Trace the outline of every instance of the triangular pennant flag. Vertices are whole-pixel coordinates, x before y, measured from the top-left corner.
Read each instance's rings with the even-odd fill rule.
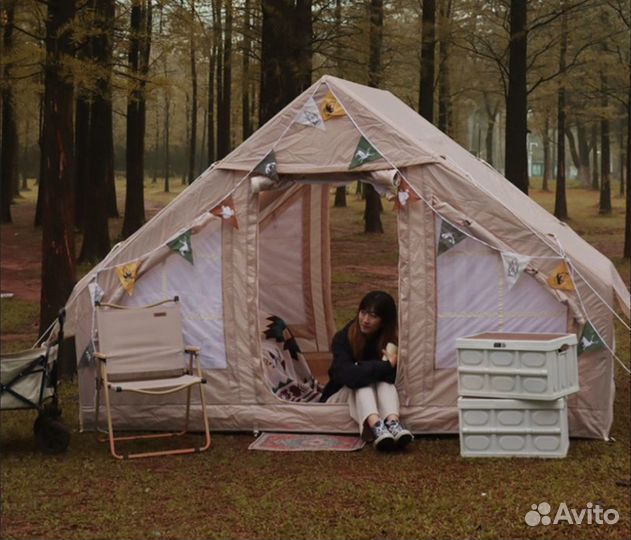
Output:
[[[317,128],[324,131],[326,128],[318,106],[312,96],[307,101],[298,115],[296,119],[297,123]]]
[[[127,264],[117,267],[115,270],[122,285],[126,292],[131,296],[133,293],[140,266],[140,262],[135,262]]]
[[[565,261],[562,261],[553,271],[547,281],[548,285],[552,288],[568,291],[575,291],[575,288],[567,266]]]
[[[102,299],[105,293],[95,280],[88,285],[88,288],[93,306]]]
[[[395,201],[395,209],[398,211],[402,209],[406,206],[408,202],[414,202],[420,200],[420,197],[411,189],[409,185],[405,180],[401,180],[398,187],[396,196]]]
[[[277,172],[277,165],[275,153],[272,149],[263,159],[253,170],[253,174],[259,174],[265,176],[279,182],[279,178]]]
[[[229,197],[209,212],[214,215],[221,218],[226,221],[230,223],[233,227],[237,229],[239,228],[233,201],[232,197]]]
[[[192,264],[194,264],[193,257],[192,242],[191,238],[192,232],[190,229],[180,235],[175,239],[167,243],[167,246],[174,251],[178,253],[185,259]]]
[[[584,326],[577,347],[577,355],[581,355],[585,352],[590,352],[600,350],[605,348],[605,344],[598,333],[590,322],[588,320]]]
[[[330,90],[325,97],[321,105],[320,109],[321,115],[323,120],[326,121],[332,118],[337,117],[345,116],[346,112]]]
[[[440,255],[456,245],[461,241],[466,238],[466,235],[446,221],[442,220],[438,244],[438,255]]]
[[[376,150],[364,136],[361,136],[355,151],[351,162],[348,169],[352,169],[360,166],[366,163],[374,161],[382,158],[381,154]]]
[[[501,252],[501,256],[503,264],[506,285],[506,289],[509,290],[513,287],[518,280],[520,276],[531,260],[531,257],[517,254],[510,252]]]

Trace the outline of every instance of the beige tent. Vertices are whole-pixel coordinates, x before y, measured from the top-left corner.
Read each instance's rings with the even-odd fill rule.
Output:
[[[183,193],[130,238],[114,247],[108,256],[77,284],[66,306],[68,333],[75,334],[80,388],[80,416],[83,429],[94,428],[94,361],[90,353],[95,339],[93,298],[126,305],[148,304],[177,294],[182,301],[185,343],[202,347],[202,363],[208,382],[205,393],[212,430],[357,431],[345,404],[288,401],[274,394],[264,375],[261,314],[274,314],[287,322],[310,365],[326,357],[334,329],[330,290],[329,187],[359,180],[370,182],[398,204],[400,363],[397,376],[404,422],[416,433],[457,433],[455,338],[484,331],[575,332],[580,337],[587,323],[593,325],[598,344],[579,356],[580,392],[569,398],[570,432],[573,436],[606,437],[612,423],[614,390],[613,367],[615,301],[629,317],[629,293],[612,263],[565,225],[528,198],[485,162],[477,159],[389,93],[325,75],[223,160],[210,167]],[[182,416],[183,401],[165,400],[162,409],[168,419],[159,426],[141,399],[120,399],[111,405],[118,425],[161,427]],[[549,287],[548,280],[564,260],[576,291]],[[139,262],[132,295],[124,289],[118,271],[126,264],[132,272]],[[514,273],[506,272],[512,261]]]

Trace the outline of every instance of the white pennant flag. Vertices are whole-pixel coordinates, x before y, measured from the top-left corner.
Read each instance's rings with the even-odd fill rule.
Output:
[[[501,252],[502,261],[504,267],[505,279],[508,291],[512,288],[518,280],[523,271],[528,265],[532,258],[528,256],[521,255],[510,252]]]
[[[326,130],[319,108],[314,99],[311,96],[307,101],[298,115],[295,121],[300,124],[318,128],[324,131]]]

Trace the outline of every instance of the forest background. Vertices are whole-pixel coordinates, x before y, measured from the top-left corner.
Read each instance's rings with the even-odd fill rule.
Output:
[[[144,185],[153,184],[168,192],[174,183],[189,184],[209,165],[224,156],[324,73],[391,91],[467,149],[489,163],[527,194],[533,177],[541,178],[541,189],[555,188],[555,216],[570,221],[565,180],[599,192],[598,213],[610,214],[612,196],[626,196],[625,242],[622,256],[629,258],[629,145],[631,93],[631,10],[628,0],[490,0],[361,0],[0,0],[2,129],[0,162],[2,223],[11,222],[11,205],[34,177],[38,194],[34,225],[42,228],[42,273],[40,331],[47,327],[63,304],[77,278],[77,262],[95,263],[108,252],[113,242],[128,237],[146,221]],[[379,198],[366,190],[365,232],[381,232]],[[124,209],[117,204],[115,175],[125,176]],[[112,237],[107,221],[123,213],[122,228]],[[338,192],[335,205],[344,205],[344,192]]]

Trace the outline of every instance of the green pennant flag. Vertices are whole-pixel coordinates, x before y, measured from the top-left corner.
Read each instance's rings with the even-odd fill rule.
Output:
[[[189,229],[175,239],[167,243],[168,247],[174,251],[178,253],[189,262],[193,265],[193,257],[192,244],[191,239],[192,231]]]
[[[442,220],[438,246],[438,255],[440,255],[456,245],[466,237],[466,235],[446,221]]]
[[[366,163],[374,161],[382,158],[381,154],[376,150],[364,136],[361,136],[349,167],[351,169],[358,167]]]
[[[277,163],[275,153],[272,149],[263,159],[253,170],[253,174],[258,174],[270,178],[275,181],[279,181],[279,177],[277,171]]]
[[[585,352],[591,352],[604,349],[605,345],[600,336],[591,323],[587,321],[583,328],[583,330],[577,346],[577,354],[579,356]]]

